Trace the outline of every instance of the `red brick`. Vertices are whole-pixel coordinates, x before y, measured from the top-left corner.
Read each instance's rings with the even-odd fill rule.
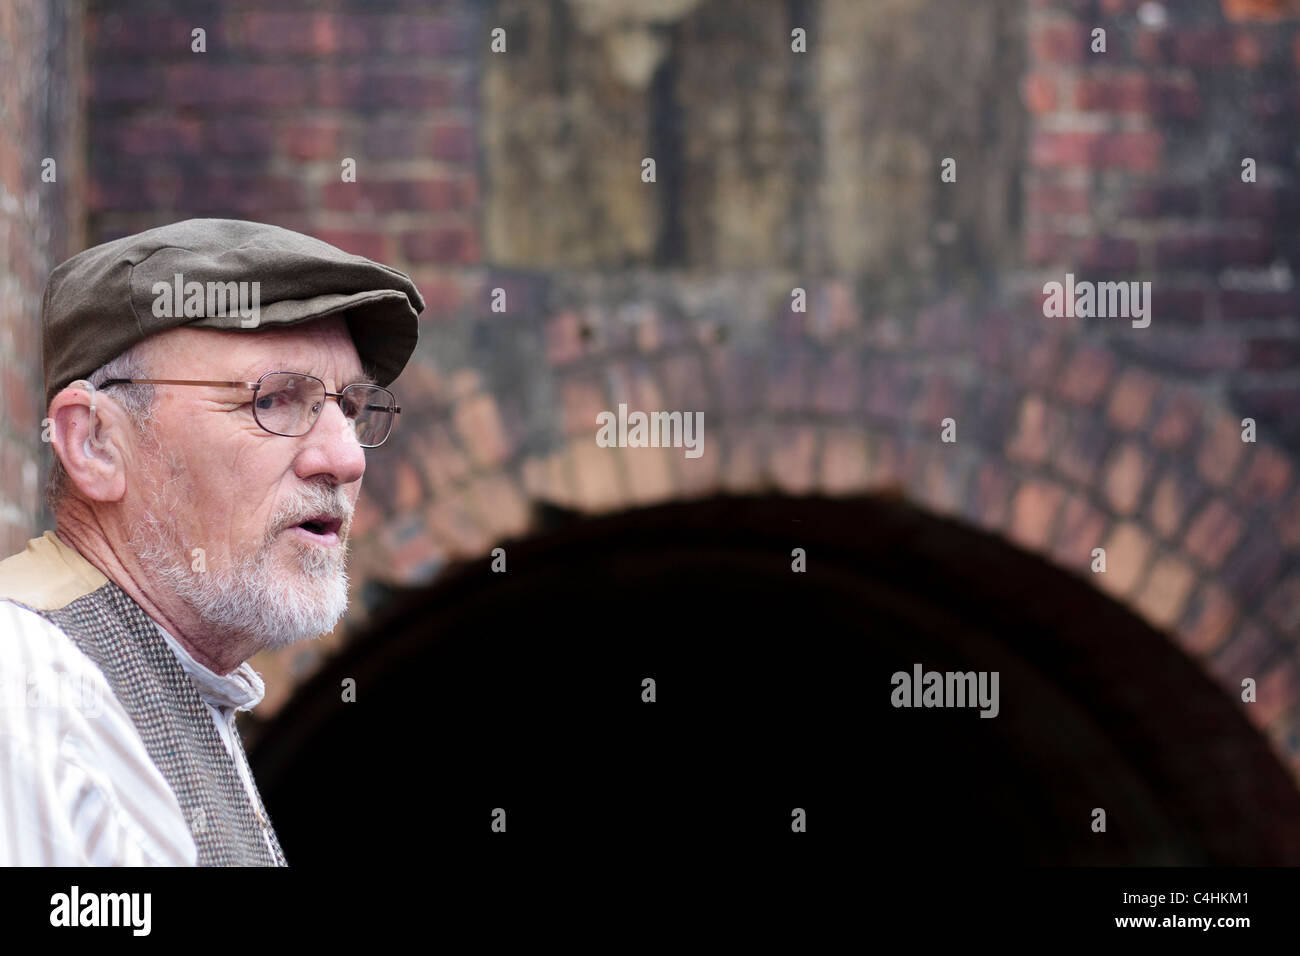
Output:
[[[463,122],[443,122],[434,126],[428,137],[428,154],[435,159],[457,162],[471,161],[474,157],[476,143],[473,125]]]
[[[1224,219],[1241,218],[1257,226],[1275,221],[1290,207],[1290,190],[1284,187],[1277,187],[1257,181],[1249,183],[1240,181],[1241,159],[1252,153],[1245,150],[1234,162],[1235,175],[1230,177],[1215,190],[1213,208],[1220,210],[1219,215]]]
[[[1237,605],[1225,589],[1213,582],[1205,582],[1192,595],[1182,624],[1176,633],[1179,644],[1194,657],[1203,658],[1217,651],[1230,633],[1237,619]]]
[[[1052,112],[1057,106],[1058,101],[1057,82],[1057,74],[1048,72],[1027,73],[1021,80],[1021,97],[1027,109],[1032,113],[1038,114]]]
[[[105,124],[103,129],[95,123],[95,132],[99,139],[114,143],[123,155],[134,157],[176,157],[201,153],[203,148],[203,126],[197,119],[173,116],[164,119],[153,116],[131,116],[126,118],[115,118],[114,122]]]
[[[477,232],[471,224],[456,226],[446,226],[407,232],[402,236],[402,249],[405,256],[410,262],[469,264],[476,262],[480,257]]]
[[[817,436],[813,426],[798,426],[777,428],[772,435],[769,445],[769,471],[777,487],[788,494],[803,495],[812,491],[815,486],[815,466],[817,447]]]
[[[1016,430],[1009,438],[1006,448],[1008,459],[1031,464],[1042,464],[1048,460],[1052,449],[1060,439],[1065,423],[1064,417],[1060,411],[1047,405],[1037,396],[1029,395],[1021,403]]]
[[[352,109],[364,113],[380,109],[431,111],[457,105],[465,98],[464,80],[456,76],[451,66],[398,66],[342,67],[320,74],[315,89],[315,104],[322,107]]]
[[[1198,473],[1212,485],[1223,487],[1230,482],[1244,453],[1246,445],[1242,440],[1242,430],[1238,418],[1224,414],[1216,416],[1202,444],[1198,458]]]
[[[1178,83],[1160,80],[1143,73],[1124,73],[1122,74],[1081,76],[1075,85],[1075,105],[1079,110],[1124,113],[1163,114],[1188,117],[1198,115],[1201,105],[1197,86],[1189,81]]]
[[[1138,244],[1135,240],[1110,237],[1089,237],[1076,244],[1073,259],[1077,268],[1084,270],[1100,270],[1113,269],[1128,270],[1136,268],[1138,261]]]
[[[1009,472],[1000,463],[986,462],[979,469],[973,481],[968,500],[966,515],[976,525],[991,530],[1000,530],[1006,521],[1009,513],[1011,489],[1013,482]]]
[[[906,470],[900,441],[891,433],[873,434],[868,481],[869,488],[886,490],[896,493],[901,493]]]
[[[1063,262],[1071,258],[1074,242],[1072,238],[1035,229],[1030,229],[1025,232],[1023,243],[1023,254],[1028,265],[1049,265]]]
[[[277,124],[263,117],[253,116],[231,116],[219,122],[205,124],[203,148],[216,156],[236,158],[246,160],[269,157],[275,152],[279,130]]]
[[[163,10],[153,10],[148,16],[118,17],[106,17],[98,12],[87,18],[88,36],[98,56],[110,62],[116,59],[116,54],[149,54],[155,56],[191,52],[191,32],[197,25],[192,16],[176,14]],[[208,29],[208,41],[212,42],[214,30]]]
[[[41,418],[41,393],[18,366],[6,366],[0,369],[0,381],[4,403],[4,422],[13,430],[20,434],[31,435],[39,433],[37,427]]]
[[[1151,436],[1153,443],[1166,450],[1173,450],[1181,447],[1191,438],[1201,418],[1202,410],[1195,398],[1187,393],[1173,394],[1165,403],[1157,417]]]
[[[1071,424],[1067,434],[1059,445],[1054,461],[1055,468],[1063,476],[1078,485],[1091,486],[1097,472],[1101,465],[1112,437],[1103,420],[1092,415],[1079,415]]]
[[[1170,628],[1178,621],[1186,606],[1188,598],[1195,583],[1195,573],[1189,565],[1174,557],[1166,555],[1156,562],[1136,602],[1137,609],[1151,622],[1162,628]]]
[[[1031,144],[1031,162],[1045,167],[1064,168],[1111,168],[1145,172],[1157,172],[1161,166],[1162,158],[1163,135],[1155,131],[1135,131],[1108,133],[1086,132],[1058,132],[1041,130],[1034,134]]]
[[[1093,575],[1098,587],[1118,599],[1126,597],[1132,593],[1141,580],[1153,547],[1152,539],[1136,524],[1126,522],[1116,525],[1103,545],[1105,549],[1107,572]]]
[[[1150,468],[1149,459],[1135,442],[1125,442],[1112,455],[1105,472],[1105,490],[1106,496],[1113,509],[1120,515],[1131,515],[1135,513],[1140,502]]]
[[[1070,495],[1062,509],[1053,556],[1060,564],[1079,573],[1091,572],[1092,550],[1101,546],[1109,523],[1107,517],[1084,497],[1079,495]]]
[[[797,349],[782,352],[771,357],[767,377],[767,388],[768,408],[773,411],[804,411],[812,367],[811,359],[806,350]]]
[[[132,69],[124,70],[116,63],[98,62],[89,71],[91,83],[89,98],[97,107],[152,104],[156,102],[163,83],[163,73],[160,67],[144,63],[133,64]]]
[[[859,365],[858,356],[854,351],[845,349],[836,352],[814,378],[814,408],[825,414],[849,414],[857,407],[859,400]]]
[[[1207,503],[1192,522],[1184,541],[1185,548],[1211,570],[1218,568],[1240,539],[1243,529],[1242,521],[1222,500],[1216,498]]]
[[[1059,334],[1036,334],[1026,342],[1017,339],[1019,359],[1017,366],[1021,371],[1027,384],[1044,390],[1053,388],[1059,380],[1059,370],[1064,351],[1063,339]]]
[[[1255,606],[1261,601],[1276,579],[1282,560],[1282,551],[1278,543],[1275,529],[1265,524],[1256,526],[1233,552],[1220,573],[1219,579],[1237,598],[1245,606]]]
[[[1040,183],[1030,186],[1027,190],[1026,207],[1030,214],[1041,216],[1082,215],[1089,214],[1092,208],[1091,193],[1085,189],[1061,185],[1049,185]]]
[[[1167,471],[1157,482],[1153,492],[1150,511],[1151,522],[1157,531],[1166,538],[1174,538],[1182,528],[1189,511],[1196,503],[1201,492],[1199,488],[1183,475],[1176,471]]]
[[[1063,22],[1039,23],[1031,27],[1030,46],[1032,59],[1045,65],[1055,67],[1063,63],[1080,63],[1088,49],[1089,34],[1081,24]]]
[[[866,397],[865,408],[869,415],[891,423],[900,421],[910,398],[912,376],[907,364],[894,360],[872,362],[865,376]],[[788,394],[795,385],[791,380],[782,390]],[[786,375],[794,374],[791,370]]]
[[[923,460],[921,479],[918,489],[920,493],[919,500],[937,514],[952,515],[958,511],[962,503],[970,469],[968,459],[958,454],[952,445],[939,445],[928,452]]]
[[[1123,431],[1136,431],[1146,423],[1159,383],[1154,376],[1135,368],[1129,368],[1124,371],[1112,391],[1107,411],[1109,423]]]
[[[353,229],[349,230],[315,228],[311,234],[317,238],[348,252],[380,262],[390,261],[393,257],[390,252],[387,234],[383,232]]]
[[[702,359],[691,353],[681,353],[664,357],[659,365],[665,392],[669,397],[670,407],[694,411],[712,411],[714,407],[712,393],[703,370]]]
[[[1040,550],[1046,547],[1050,541],[1056,516],[1065,495],[1064,490],[1056,484],[1038,480],[1032,480],[1024,483],[1017,492],[1012,503],[1011,522],[1007,533],[1016,543],[1029,550]]]
[[[502,424],[500,413],[495,398],[488,394],[481,394],[457,403],[453,413],[453,420],[466,448],[479,467],[494,467],[503,463],[509,456],[511,448]],[[593,416],[590,425],[593,436],[597,427]]]
[[[1238,499],[1249,505],[1278,502],[1291,485],[1292,469],[1288,459],[1271,446],[1247,444],[1248,451],[1244,474],[1235,486]]]
[[[1226,67],[1249,57],[1250,39],[1238,40],[1240,33],[1220,26],[1183,26],[1172,35],[1172,55],[1177,62],[1183,65],[1195,67]],[[1239,42],[1244,49],[1238,49]]]
[[[960,399],[960,386],[944,373],[933,373],[922,383],[921,390],[913,401],[911,407],[911,420],[922,430],[922,434],[933,434],[937,440],[940,436],[940,423],[944,418],[951,417],[956,421],[964,407]],[[961,438],[960,428],[956,437]]]
[[[430,481],[435,497],[451,490],[468,476],[472,467],[462,448],[443,424],[436,424],[429,429],[425,452],[423,458],[426,474]]]
[[[261,64],[229,64],[198,62],[173,64],[164,68],[162,98],[173,107],[253,108],[257,109],[300,107],[309,102],[311,76],[299,67]]]
[[[560,388],[560,396],[565,434],[580,435],[587,434],[594,439],[598,427],[597,416],[605,410],[617,412],[599,380],[593,376],[585,374],[562,381]]]
[[[826,436],[823,444],[820,465],[822,490],[831,495],[842,495],[859,491],[866,486],[869,468],[867,437],[857,430],[837,429]]]
[[[1061,381],[1060,392],[1063,397],[1080,404],[1092,404],[1101,395],[1109,381],[1115,362],[1113,355],[1108,350],[1091,346],[1081,346],[1075,351],[1066,367]]]
[[[1239,624],[1236,631],[1212,659],[1207,662],[1207,668],[1221,687],[1236,701],[1241,701],[1242,679],[1249,677],[1256,681],[1257,689],[1262,667],[1269,658],[1274,656],[1275,644],[1272,634],[1253,621],[1247,620]],[[1246,705],[1246,713],[1253,719],[1252,705]]]
[[[468,208],[467,189],[469,180],[464,178],[438,177],[422,179],[390,180],[369,178],[363,166],[359,166],[357,182],[330,181],[322,187],[321,194],[325,208],[333,210],[379,212],[434,212]]]
[[[1298,8],[1295,0],[1220,0],[1226,18],[1235,21],[1277,21],[1295,14]]]
[[[335,119],[305,121],[289,124],[282,133],[287,152],[292,159],[305,160],[330,158],[341,161],[341,124]]]
[[[472,47],[472,21],[463,17],[421,15],[390,15],[384,18],[388,27],[386,45],[387,52],[397,56],[434,56],[444,59],[453,58],[467,53]]]
[[[529,507],[524,495],[517,482],[510,476],[496,471],[472,482],[470,486],[471,497],[476,509],[495,537],[504,538],[521,536],[529,530]]]
[[[1132,215],[1143,217],[1175,216],[1194,217],[1200,213],[1204,204],[1200,187],[1185,185],[1144,185],[1134,189],[1130,195],[1128,203]],[[1229,202],[1225,202],[1224,208],[1240,208]]]

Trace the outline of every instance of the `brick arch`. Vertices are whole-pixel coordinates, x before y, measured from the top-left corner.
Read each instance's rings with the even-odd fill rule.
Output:
[[[552,403],[530,416],[525,397],[498,368],[467,365],[439,373],[423,363],[402,379],[406,407],[437,409],[428,421],[405,428],[390,470],[373,461],[358,514],[352,574],[358,581],[421,584],[447,562],[481,557],[500,541],[529,534],[540,501],[598,515],[721,492],[841,497],[884,491],[1003,537],[1109,594],[1160,629],[1238,702],[1242,677],[1257,680],[1259,701],[1241,707],[1295,772],[1300,768],[1300,743],[1293,711],[1300,675],[1288,648],[1295,633],[1300,579],[1294,570],[1300,518],[1292,457],[1267,440],[1242,443],[1239,415],[1205,401],[1187,386],[1162,380],[1091,338],[1051,320],[1027,321],[1008,310],[977,310],[957,297],[940,301],[903,321],[863,313],[848,282],[828,281],[810,289],[810,311],[776,315],[771,338],[751,344],[726,318],[712,322],[648,298],[619,317],[592,304],[572,305],[514,331],[524,340],[538,335],[550,364],[543,381]],[[594,415],[622,403],[633,409],[704,410],[704,455],[692,461],[679,449],[598,448]],[[425,344],[435,354],[459,333],[446,328]],[[1106,574],[1089,570],[1094,547],[1106,549]],[[940,422],[955,420],[957,442],[940,441]],[[290,670],[305,676],[316,664],[306,657]],[[349,627],[364,628],[364,598]]]
[[[887,834],[864,822],[862,834],[883,857],[916,853],[1025,864],[1140,865],[1267,865],[1294,861],[1300,851],[1300,792],[1268,744],[1201,670],[1151,626],[1082,581],[995,537],[882,496],[719,495],[592,516],[553,507],[541,509],[528,535],[508,542],[504,575],[488,560],[465,561],[428,585],[391,593],[369,628],[302,686],[253,751],[257,776],[270,812],[292,807],[280,837],[288,853],[323,862],[330,852],[327,831],[381,868],[403,852],[373,782],[407,754],[410,741],[385,735],[412,699],[422,699],[428,759],[440,778],[466,784],[425,794],[429,819],[456,820],[486,794],[549,819],[576,792],[620,808],[621,824],[594,839],[694,846],[703,836],[700,817],[678,804],[646,768],[672,763],[672,781],[688,780],[698,802],[734,807],[726,835],[709,838],[746,844],[763,831],[772,805],[752,794],[789,786],[815,805],[825,794],[858,807],[862,821],[890,820]],[[886,703],[885,677],[915,664],[999,673],[1002,693],[996,721],[950,711],[926,716]],[[481,854],[480,837],[454,825],[429,832],[441,858]],[[668,710],[650,718],[627,692],[652,675]],[[1077,820],[1098,805],[1114,820],[1113,838],[1098,842]],[[339,703],[339,686],[353,680],[367,703],[359,710]],[[532,834],[582,853],[582,837],[554,830]],[[330,784],[346,819],[309,799]],[[887,775],[866,774],[844,754],[867,754]],[[792,544],[806,549],[806,573],[790,574]],[[957,806],[951,801],[953,779],[969,784]]]
[[[904,2],[720,0],[680,5],[680,20],[655,24],[665,55],[648,74],[623,75],[567,4],[402,3],[400,17],[348,0],[327,11],[231,14],[201,65],[189,53],[190,4],[166,14],[87,10],[87,239],[100,241],[186,215],[246,215],[298,229],[411,272],[429,302],[420,354],[396,384],[408,414],[393,441],[373,455],[356,527],[354,629],[366,625],[374,583],[427,581],[443,564],[528,530],[539,499],[604,512],[721,489],[840,495],[897,487],[916,503],[1001,534],[1118,595],[1202,663],[1234,698],[1242,674],[1260,680],[1260,701],[1244,710],[1296,767],[1297,502],[1294,481],[1298,287],[1274,282],[1300,271],[1292,229],[1300,203],[1293,138],[1296,102],[1280,79],[1295,71],[1300,23],[1290,0]],[[1040,303],[1014,297],[1069,272],[1105,280],[1153,279],[1155,321],[1148,331],[1043,320]],[[706,456],[595,448],[593,410],[632,407],[705,411]],[[35,508],[36,412],[31,369],[1,368],[21,435],[22,509]],[[275,705],[350,632],[343,628],[326,642],[260,661]],[[487,57],[479,41],[497,20],[512,24],[515,58]],[[663,153],[659,193],[625,174],[651,149]],[[790,21],[808,22],[812,56],[788,55]],[[1243,447],[1235,436],[1242,415],[1260,419],[1259,444]],[[356,184],[338,182],[339,157],[358,156],[365,171]],[[960,180],[947,189],[934,173],[940,157],[957,157]],[[1110,570],[1093,578],[1084,559],[1094,545],[1107,547]],[[1108,53],[1092,56],[1088,36],[1099,22],[1108,29]],[[938,420],[957,419],[958,443],[938,443]],[[1236,166],[1249,150],[1260,179],[1245,185]],[[490,289],[509,292],[507,313],[487,312]],[[789,312],[793,287],[809,290],[809,312]],[[35,316],[35,268],[18,270]]]

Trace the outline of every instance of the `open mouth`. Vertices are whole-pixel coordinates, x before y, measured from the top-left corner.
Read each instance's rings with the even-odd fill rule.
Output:
[[[321,543],[338,543],[338,532],[342,524],[342,519],[324,515],[319,515],[299,523],[290,529],[302,532]]]

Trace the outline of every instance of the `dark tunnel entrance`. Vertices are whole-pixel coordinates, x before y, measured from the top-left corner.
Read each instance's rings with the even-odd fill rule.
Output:
[[[301,689],[252,744],[253,768],[291,865],[390,864],[418,855],[473,853],[491,839],[492,808],[503,807],[513,840],[564,853],[626,848],[776,852],[802,837],[854,859],[921,860],[961,867],[984,862],[1112,865],[1300,863],[1300,793],[1265,741],[1210,678],[1163,635],[1086,583],[994,537],[895,501],[724,497],[669,504],[602,518],[580,518],[550,509],[539,533],[506,547],[507,572],[492,573],[489,558],[451,568],[426,589],[395,594],[370,629]],[[999,672],[997,717],[981,718],[979,708],[894,708],[891,674],[928,670]],[[790,832],[795,807],[806,810],[808,834]],[[806,549],[807,573],[791,572],[793,548]],[[657,702],[641,701],[645,677],[656,680]],[[341,683],[356,679],[356,703],[342,702]],[[1106,833],[1092,832],[1093,808],[1106,811]]]

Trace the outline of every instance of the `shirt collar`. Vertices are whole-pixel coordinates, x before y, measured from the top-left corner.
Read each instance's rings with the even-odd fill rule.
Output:
[[[200,694],[208,704],[224,711],[231,708],[237,711],[252,710],[265,696],[265,686],[261,678],[247,661],[225,676],[217,674],[195,660],[187,650],[167,631],[160,624],[153,622],[178,659],[182,667],[195,683]]]

